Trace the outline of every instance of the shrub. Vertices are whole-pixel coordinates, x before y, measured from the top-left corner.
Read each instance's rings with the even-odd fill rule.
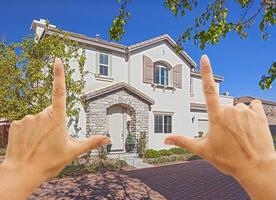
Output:
[[[163,149],[158,151],[161,156],[169,156],[175,154],[171,151],[166,149]]]
[[[126,162],[127,161],[115,159],[105,159],[107,160],[99,159],[92,159],[91,163],[89,164],[81,164],[81,162],[77,161],[75,161],[71,164],[65,167],[62,171],[58,176],[58,177],[71,176],[80,175],[90,173],[96,173],[98,172],[103,173],[109,171],[115,171],[120,170],[124,167],[128,166]]]
[[[98,157],[101,159],[105,159],[103,160],[107,159],[107,151],[106,147],[103,146],[99,148],[98,151]]]
[[[192,156],[187,160],[190,161],[194,160],[198,160],[203,159],[201,157],[197,155],[194,155]]]
[[[138,142],[138,153],[139,157],[144,157],[144,156],[146,149],[147,140],[147,136],[145,132],[140,132],[140,136]]]
[[[167,156],[163,156],[158,158],[152,158],[144,159],[144,162],[154,165],[164,164],[169,163],[181,161],[185,161],[189,160],[189,158],[194,154],[186,153],[188,154],[183,154]]]
[[[183,154],[190,153],[185,149],[176,147],[174,148],[168,149],[174,154]]]
[[[5,155],[6,151],[4,148],[0,148],[0,155]]]
[[[160,157],[160,153],[156,150],[152,149],[147,149],[145,152],[144,157],[147,158],[159,158]]]

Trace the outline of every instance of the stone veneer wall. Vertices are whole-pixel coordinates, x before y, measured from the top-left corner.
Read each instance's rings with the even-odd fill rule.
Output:
[[[276,125],[276,106],[271,105],[263,104],[263,107],[265,111],[267,118],[269,124],[272,125]]]
[[[149,113],[150,107],[144,100],[137,96],[131,93],[124,89],[119,89],[121,90],[114,91],[89,100],[88,101],[88,106],[86,109],[86,127],[87,137],[94,134],[107,134],[107,109],[112,106],[117,104],[125,106],[129,108],[131,113],[131,124],[132,130],[137,136],[141,132],[145,132],[148,136],[149,124]]]

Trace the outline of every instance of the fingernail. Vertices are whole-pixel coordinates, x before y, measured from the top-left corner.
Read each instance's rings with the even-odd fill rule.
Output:
[[[204,53],[201,57],[201,59],[207,58],[209,57],[205,54]]]
[[[60,58],[56,57],[55,60],[55,62],[60,62],[62,60]]]

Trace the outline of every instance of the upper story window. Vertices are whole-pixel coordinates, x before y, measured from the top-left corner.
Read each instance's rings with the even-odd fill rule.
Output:
[[[99,56],[99,74],[105,76],[109,76],[109,66],[110,68],[109,60],[109,56],[106,54],[100,53]]]
[[[154,79],[154,83],[159,85],[163,85],[167,86],[169,82],[169,71],[167,67],[163,65],[157,64],[159,65],[154,65],[154,75],[153,73]]]

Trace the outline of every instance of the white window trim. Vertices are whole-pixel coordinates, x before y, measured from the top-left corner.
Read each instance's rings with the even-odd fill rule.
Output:
[[[170,72],[171,70],[167,67],[163,65],[157,64],[158,65],[154,65],[153,68],[153,81],[154,85],[156,85],[166,87],[170,87],[171,81]],[[167,69],[168,71],[167,77],[168,79],[167,84],[161,84],[161,68]],[[159,69],[159,82],[158,84],[154,82],[155,79],[155,75],[154,71],[155,67],[158,67]]]
[[[172,134],[173,130],[173,122],[172,124],[173,118],[173,114],[175,113],[171,112],[166,112],[154,111],[153,114],[154,112],[153,126],[154,124],[153,130],[154,134]],[[157,115],[162,115],[162,127],[163,125],[162,130],[164,132],[155,132],[155,116]],[[171,132],[169,133],[165,133],[164,130],[164,116],[171,116]]]
[[[112,72],[112,54],[107,52],[97,51],[96,54],[96,71],[95,76],[96,80],[103,81],[111,82],[113,81]],[[100,74],[100,65],[107,66],[108,70],[108,76],[107,76]],[[101,64],[100,61],[100,56],[101,54],[109,56],[108,57],[108,65],[104,64]]]

